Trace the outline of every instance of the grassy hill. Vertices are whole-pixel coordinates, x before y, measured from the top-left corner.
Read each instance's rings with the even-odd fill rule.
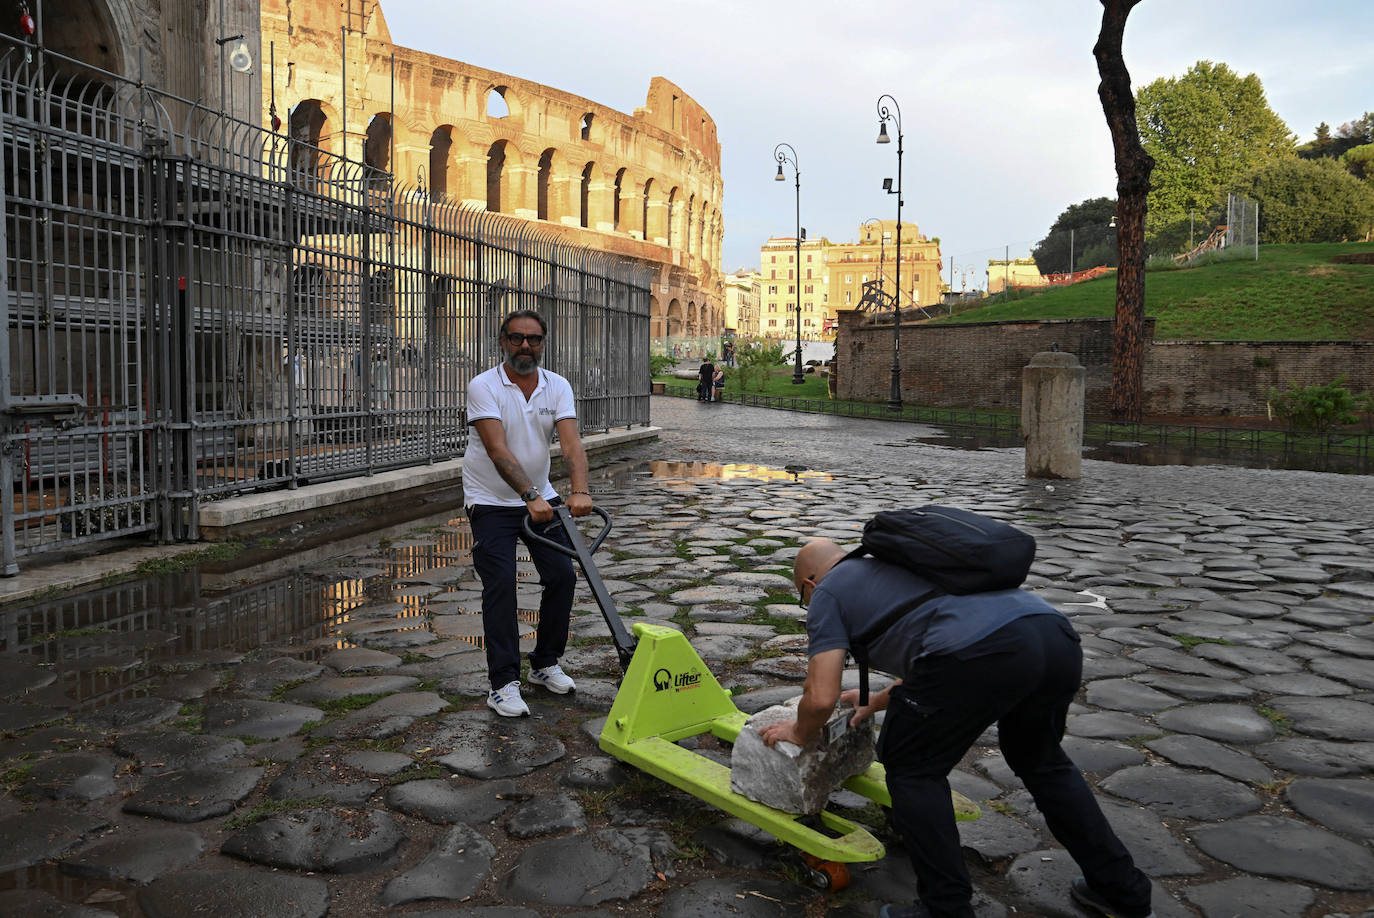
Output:
[[[1196,268],[1151,270],[1146,275],[1146,314],[1156,319],[1156,339],[1259,341],[1292,340],[1296,341],[1374,339],[1374,264],[1335,264],[1330,259],[1337,254],[1374,253],[1374,243],[1260,246],[1258,260],[1220,260]],[[1108,317],[1114,315],[1116,278],[1114,273],[1085,283],[1038,292],[1013,293],[1011,299],[937,320],[937,324],[1055,318]]]

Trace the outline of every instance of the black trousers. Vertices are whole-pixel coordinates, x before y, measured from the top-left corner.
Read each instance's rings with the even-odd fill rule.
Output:
[[[493,691],[520,678],[520,666],[516,587],[516,539],[525,542],[543,587],[535,647],[529,658],[533,669],[556,664],[566,648],[576,577],[571,558],[525,537],[522,524],[529,515],[527,508],[477,505],[467,509],[473,536],[472,558],[482,584],[482,608],[484,639],[490,682]],[[533,526],[545,538],[568,545],[566,533],[557,520]],[[550,504],[559,506],[563,501],[556,497]]]
[[[1148,907],[1151,893],[1149,877],[1135,867],[1131,857],[1106,820],[1083,776],[1061,748],[1068,706],[1081,683],[1082,651],[1069,623],[1059,615],[1043,614],[1018,619],[971,647],[952,654],[928,657],[915,663],[910,678],[893,690],[878,745],[878,757],[885,766],[894,823],[900,832],[917,876],[919,900],[938,918],[974,918],[971,883],[963,861],[947,777],[983,731],[994,722],[998,725],[999,744],[1009,766],[1025,784],[1056,839],[1069,851],[1093,888],[1121,908]]]

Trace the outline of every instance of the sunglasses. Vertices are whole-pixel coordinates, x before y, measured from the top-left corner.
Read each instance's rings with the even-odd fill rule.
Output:
[[[527,343],[531,346],[536,347],[542,346],[545,336],[541,334],[505,333],[505,337],[509,342],[517,346]]]

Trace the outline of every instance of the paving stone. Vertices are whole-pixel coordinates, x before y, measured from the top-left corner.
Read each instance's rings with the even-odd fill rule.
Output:
[[[21,813],[0,819],[0,872],[7,873],[57,858],[81,843],[84,837],[100,831],[108,826],[108,820],[95,815],[45,809]]]
[[[99,880],[125,880],[141,885],[145,885],[196,860],[204,849],[204,839],[197,833],[182,829],[168,828],[114,834],[62,861],[61,868],[64,873]]]
[[[346,750],[339,756],[346,767],[360,771],[366,774],[387,777],[394,776],[416,764],[413,758],[405,754],[362,749],[360,750]]]
[[[1104,679],[1088,683],[1086,693],[1087,703],[1093,706],[1132,713],[1149,714],[1180,704],[1179,699],[1133,681],[1124,679]]]
[[[1124,840],[1138,868],[1152,877],[1183,876],[1196,876],[1204,873],[1204,868],[1194,859],[1191,848],[1179,841],[1152,808],[1127,804],[1104,798],[1099,801],[1102,811],[1118,836]],[[1043,817],[1036,811],[1037,826],[1043,823]],[[1047,826],[1043,830],[1049,838]]]
[[[1229,819],[1260,809],[1261,801],[1243,785],[1217,775],[1199,774],[1168,766],[1145,765],[1127,768],[1113,774],[1103,781],[1100,786],[1111,793],[1149,806],[1167,815],[1206,820]]]
[[[1206,643],[1197,645],[1192,651],[1196,656],[1228,665],[1253,674],[1274,674],[1300,671],[1302,667],[1288,656],[1275,651],[1254,647],[1230,646]]]
[[[380,779],[360,769],[348,765],[344,757],[331,752],[322,752],[294,762],[267,787],[267,795],[274,800],[303,800],[321,798],[340,804],[360,804],[382,787]]]
[[[1141,649],[1130,654],[1131,659],[1155,668],[1190,675],[1228,679],[1241,675],[1236,670],[1200,659],[1190,654],[1163,647]]]
[[[1165,690],[1174,695],[1191,700],[1202,701],[1243,700],[1254,696],[1257,692],[1247,685],[1229,680],[1208,677],[1165,674],[1145,674],[1138,677],[1138,681]]]
[[[699,829],[693,834],[693,842],[706,850],[712,857],[725,866],[747,870],[759,870],[775,865],[786,849],[774,836],[743,820],[735,818],[728,818]]]
[[[1147,748],[1179,765],[1210,770],[1224,776],[1256,785],[1272,782],[1275,778],[1271,771],[1251,756],[1200,736],[1182,734],[1163,737],[1145,742]]]
[[[1307,673],[1291,673],[1265,676],[1257,676],[1243,681],[1245,685],[1268,695],[1296,695],[1308,697],[1332,697],[1352,694],[1353,689],[1344,683]]]
[[[1061,744],[1062,748],[1079,769],[1086,772],[1112,772],[1128,766],[1140,764],[1146,760],[1144,754],[1132,746],[1123,743],[1106,740],[1095,740],[1074,736],[1065,736]]]
[[[717,602],[748,605],[765,599],[768,592],[757,587],[737,585],[705,585],[675,591],[668,596],[669,601],[679,605],[698,605]]]
[[[217,768],[172,772],[149,779],[140,790],[125,801],[123,808],[125,812],[153,816],[177,823],[191,823],[227,814],[253,790],[266,770],[262,767]]]
[[[1134,675],[1145,671],[1147,666],[1132,660],[1114,656],[1091,657],[1085,655],[1083,663],[1083,680],[1088,681],[1106,678],[1115,678]]]
[[[789,918],[803,914],[816,896],[815,892],[796,885],[763,878],[752,878],[744,891],[739,882],[726,879],[706,879],[672,891],[665,899],[658,914],[659,918],[717,918],[727,915],[743,918]]]
[[[136,760],[143,774],[153,775],[199,767],[218,765],[245,754],[246,746],[241,740],[224,737],[174,732],[139,732],[116,736],[114,750],[119,754]]]
[[[565,752],[564,745],[531,718],[518,720],[503,718],[486,711],[463,711],[442,716],[434,725],[433,732],[422,740],[413,739],[407,742],[402,751],[413,753],[423,748],[427,755],[438,756],[438,762],[458,773],[477,778],[511,777],[525,774],[561,758]]]
[[[280,815],[259,822],[230,836],[221,847],[221,853],[259,864],[312,872],[346,873],[366,870],[386,862],[401,845],[405,836],[393,817],[381,810],[359,811],[339,809],[308,809]]]
[[[1333,777],[1351,774],[1374,773],[1374,743],[1348,743],[1302,738],[1288,738],[1255,747],[1255,754],[1275,767],[1297,774],[1316,777]]]
[[[615,899],[630,899],[644,891],[655,878],[655,867],[649,846],[637,842],[627,833],[614,829],[605,829],[593,833],[568,836],[533,843],[523,851],[501,885],[501,895],[522,901],[548,905],[588,906]]]
[[[117,913],[101,909],[67,903],[41,890],[33,889],[15,889],[0,893],[0,915],[23,916],[23,918],[118,918]]]
[[[1249,873],[1308,882],[1333,889],[1359,891],[1374,889],[1374,855],[1366,848],[1346,840],[1335,834],[1291,819],[1262,815],[1255,815],[1224,823],[1194,827],[1188,832],[1194,843],[1210,856]]]
[[[1171,731],[1196,735],[1223,742],[1246,744],[1259,743],[1271,739],[1275,733],[1275,727],[1271,722],[1250,708],[1242,705],[1214,704],[1201,704],[1162,712],[1154,718],[1161,727]]]
[[[1317,896],[1311,889],[1300,885],[1250,877],[1239,877],[1214,883],[1187,887],[1183,892],[1187,899],[1201,909],[1204,918],[1303,918]]]
[[[425,779],[401,783],[390,788],[385,796],[388,807],[436,824],[483,823],[492,821],[508,809],[521,796],[514,781],[504,779],[490,780],[475,785],[455,786],[453,779]]]
[[[709,602],[692,605],[687,612],[692,621],[706,621],[728,623],[742,623],[756,614],[756,610],[753,606],[740,603],[726,602]]]
[[[249,736],[261,739],[273,739],[293,735],[306,723],[323,719],[323,712],[316,708],[282,703],[250,700],[230,700],[212,704],[205,712],[203,722],[205,732],[227,736]]]
[[[120,761],[112,756],[96,753],[75,752],[56,756],[37,762],[30,771],[24,787],[53,799],[91,801],[114,794],[118,789],[115,779],[115,770],[120,767]]]
[[[248,696],[265,697],[284,684],[315,678],[324,671],[324,667],[316,663],[310,663],[289,657],[278,657],[268,660],[244,663],[234,668],[233,686],[237,691]]]
[[[873,761],[875,736],[873,720],[866,720],[857,727],[849,727],[829,740],[824,738],[803,747],[785,741],[770,748],[758,735],[764,727],[797,718],[797,708],[783,704],[771,707],[751,716],[736,738],[731,755],[731,789],[751,799],[788,812],[814,815],[822,810],[832,790],[849,778],[866,770]],[[846,702],[838,705],[830,720],[847,724],[854,706]]]
[[[590,756],[571,763],[566,769],[561,780],[567,786],[592,790],[610,790],[621,785],[631,777],[631,771],[615,759],[604,756]]]
[[[1374,839],[1374,784],[1367,780],[1306,778],[1294,782],[1285,789],[1287,800],[1294,809],[1330,829],[1359,838]]]
[[[323,879],[257,871],[233,870],[194,870],[175,873],[160,879],[139,894],[138,901],[146,918],[183,918],[190,915],[203,915],[209,918],[247,918],[254,916],[277,918],[324,918],[329,908],[330,897],[327,883]]]
[[[563,793],[537,795],[519,806],[506,821],[507,832],[513,837],[522,839],[568,831],[581,832],[586,831],[587,823],[581,806],[568,795]]]
[[[282,696],[285,701],[310,704],[333,701],[362,695],[381,694],[403,691],[415,685],[418,680],[412,676],[394,675],[374,676],[344,676],[320,678],[293,688]]]
[[[457,825],[445,834],[419,864],[387,881],[378,900],[385,906],[392,907],[416,901],[436,899],[461,900],[475,893],[489,875],[492,860],[497,853],[495,846],[475,830],[465,825]]]
[[[1324,657],[1311,660],[1309,668],[1319,674],[1336,679],[1361,689],[1374,689],[1374,668],[1364,661],[1339,657]]]
[[[1036,831],[1009,817],[985,807],[978,819],[956,823],[961,846],[974,854],[985,863],[992,864],[1008,859],[1040,847],[1042,843],[1040,836]]]
[[[105,706],[73,718],[75,724],[86,729],[112,731],[142,728],[165,722],[178,714],[181,708],[181,702],[148,696]]]
[[[1102,713],[1098,714],[1084,714],[1068,717],[1066,731],[1075,736],[1104,739],[1120,739],[1134,736],[1158,733],[1157,728],[1137,718],[1125,714],[1115,713]]]
[[[1071,903],[1067,891],[1072,880],[1081,875],[1081,871],[1064,849],[1052,848],[1028,852],[1016,858],[1004,874],[1007,887],[1019,904],[1018,909],[1038,918],[1082,918],[1084,913]],[[1156,918],[1174,918],[1188,913],[1171,907],[1172,899],[1157,884],[1153,884],[1152,904]]]
[[[1292,718],[1292,728],[1298,732],[1327,739],[1355,741],[1374,741],[1374,705],[1341,698],[1308,698],[1284,696],[1270,699],[1269,706]]]
[[[737,660],[753,654],[757,648],[757,642],[746,638],[730,635],[708,635],[693,636],[689,640],[693,648],[704,661],[724,661]]]

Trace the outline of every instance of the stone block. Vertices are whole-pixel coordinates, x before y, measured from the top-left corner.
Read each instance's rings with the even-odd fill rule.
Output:
[[[873,761],[875,740],[874,724],[870,718],[855,728],[847,724],[855,709],[849,704],[839,704],[820,736],[804,747],[783,741],[771,748],[762,741],[759,732],[763,727],[796,718],[796,699],[787,704],[769,707],[753,715],[736,739],[732,753],[731,788],[754,801],[791,813],[813,815],[821,811],[832,791],[849,778],[866,770]]]

